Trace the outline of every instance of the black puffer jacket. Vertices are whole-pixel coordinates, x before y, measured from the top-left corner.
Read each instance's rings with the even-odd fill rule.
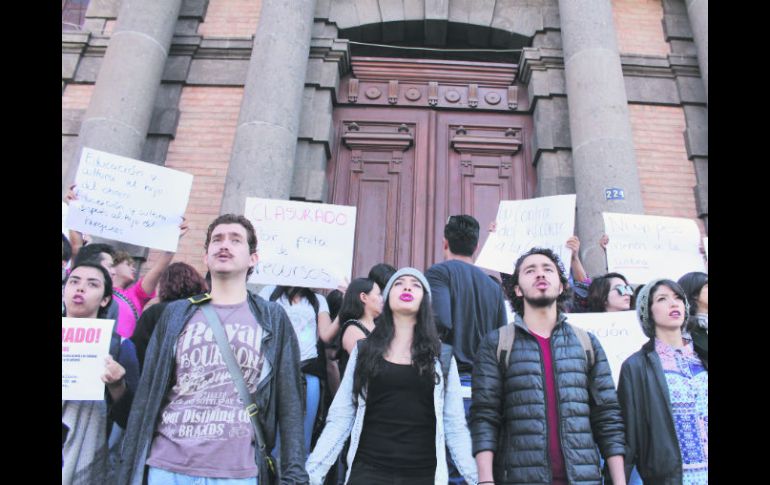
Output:
[[[487,449],[494,452],[494,477],[497,484],[550,484],[552,480],[548,450],[547,411],[542,358],[539,343],[516,314],[516,336],[508,367],[503,377],[497,359],[498,329],[486,335],[477,352],[472,377],[473,389],[470,421],[474,455]],[[589,370],[586,356],[576,335],[566,323],[566,317],[562,313],[551,337],[552,357],[558,396],[559,432],[569,484],[602,484],[596,444],[605,458],[624,454],[624,428],[614,384],[604,351],[596,338],[590,335],[595,355],[595,365]]]

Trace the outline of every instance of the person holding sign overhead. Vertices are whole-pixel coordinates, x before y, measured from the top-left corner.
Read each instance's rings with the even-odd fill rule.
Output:
[[[332,404],[325,427],[306,464],[311,485],[320,485],[349,435],[351,439],[347,456],[348,468],[346,483],[350,485],[364,485],[384,483],[398,483],[406,485],[447,484],[448,475],[445,457],[445,445],[449,448],[466,481],[475,485],[477,479],[476,467],[470,454],[471,439],[464,417],[459,378],[455,360],[449,351],[442,351],[431,312],[431,288],[423,273],[413,268],[402,268],[393,275],[385,287],[383,312],[371,336],[359,341],[352,353],[339,390]]]
[[[108,462],[108,436],[114,422],[125,428],[138,375],[138,364],[132,343],[125,339],[119,348],[111,344],[110,352],[105,361],[105,372],[102,379],[106,386],[105,400],[96,401],[62,401],[62,420],[63,430],[67,430],[62,446],[63,458],[62,483],[107,483],[111,480]],[[72,318],[105,318],[113,290],[110,275],[99,263],[86,262],[75,266],[65,280],[64,295],[65,316]],[[119,336],[113,332],[113,342],[120,343]]]
[[[701,348],[683,331],[688,313],[686,294],[676,282],[665,279],[656,279],[645,285],[640,292],[636,310],[643,331],[650,339],[640,350],[625,360],[621,368],[618,386],[618,395],[626,431],[625,469],[627,477],[635,464],[645,483],[660,485],[704,485],[708,483],[708,363]]]

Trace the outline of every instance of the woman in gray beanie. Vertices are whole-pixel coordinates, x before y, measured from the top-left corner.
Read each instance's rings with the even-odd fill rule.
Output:
[[[370,336],[358,342],[351,354],[343,380],[331,406],[324,430],[306,464],[311,485],[320,485],[349,435],[351,440],[347,456],[348,470],[345,483],[352,485],[367,485],[373,483],[400,483],[406,485],[430,485],[448,482],[446,448],[450,450],[456,465],[467,482],[473,485],[477,483],[477,469],[472,454],[470,433],[465,420],[460,381],[455,360],[450,353],[442,352],[431,310],[430,286],[424,275],[414,268],[402,268],[391,277],[383,291],[383,312]]]
[[[639,351],[629,357],[622,365],[618,386],[618,397],[626,428],[626,447],[625,464],[627,478],[635,464],[644,483],[666,484],[708,484],[708,363],[688,334],[683,332],[688,316],[688,306],[685,293],[676,282],[665,279],[656,279],[645,285],[639,293],[636,309],[643,331],[650,339]]]

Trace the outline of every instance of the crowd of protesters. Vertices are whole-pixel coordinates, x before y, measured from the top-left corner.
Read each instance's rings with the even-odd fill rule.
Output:
[[[110,244],[91,242],[73,230],[62,238],[62,316],[77,318],[101,318],[115,320],[109,355],[104,364],[105,399],[98,401],[62,401],[62,484],[181,484],[241,485],[250,484],[481,484],[707,484],[708,476],[708,275],[691,272],[678,280],[657,279],[634,289],[622,273],[588,276],[579,260],[580,241],[574,236],[565,243],[572,252],[571,274],[567,274],[558,256],[549,249],[533,248],[513,262],[500,282],[472,264],[479,240],[479,222],[467,214],[449,217],[443,236],[444,261],[423,270],[380,264],[332,292],[297,287],[269,286],[253,292],[246,283],[258,260],[256,228],[244,216],[225,213],[210,224],[201,248],[208,272],[205,277],[189,264],[173,262],[174,252],[161,252],[145,275],[137,278],[135,258]],[[566,312],[615,312],[634,310],[648,342],[622,364],[619,381],[614,383],[605,351],[595,336],[569,324]],[[183,221],[180,238],[188,231]]]

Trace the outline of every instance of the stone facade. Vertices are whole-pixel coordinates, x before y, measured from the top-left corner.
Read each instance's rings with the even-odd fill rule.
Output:
[[[192,226],[177,256],[201,269],[200,252],[207,223],[222,209],[222,199],[239,190],[225,177],[238,163],[234,147],[256,143],[253,133],[237,141],[238,119],[247,107],[250,65],[273,36],[302,41],[302,61],[295,55],[276,71],[276,56],[261,56],[256,82],[271,83],[271,75],[289,75],[298,83],[288,107],[285,99],[272,99],[274,109],[289,109],[294,125],[278,150],[292,150],[291,164],[276,180],[258,182],[248,190],[269,195],[276,184],[284,187],[278,196],[311,201],[327,201],[327,168],[335,138],[332,117],[341,79],[350,72],[351,41],[378,44],[401,43],[439,48],[448,47],[518,49],[519,75],[534,123],[531,162],[537,168],[537,195],[579,192],[570,124],[570,92],[565,71],[564,21],[559,0],[318,0],[306,2],[307,28],[302,33],[261,21],[264,13],[284,3],[278,0],[181,0],[177,14],[165,23],[171,38],[159,70],[143,74],[144,95],[152,98],[134,135],[121,135],[110,142],[117,153],[195,173],[196,177],[187,216]],[[606,25],[617,43],[622,87],[614,80],[607,81],[625,95],[632,153],[641,189],[641,213],[700,218],[704,234],[708,227],[708,176],[707,39],[707,0],[605,0],[613,25]],[[70,182],[80,147],[88,135],[82,127],[88,112],[105,103],[96,97],[112,43],[117,45],[122,21],[142,21],[141,15],[133,14],[134,20],[120,18],[121,0],[91,0],[82,30],[62,32],[62,194]],[[242,192],[225,206],[232,211],[244,196]],[[133,77],[125,89],[139,89]],[[596,263],[588,263],[589,274],[597,272]],[[668,180],[659,173],[682,174]],[[164,18],[146,9],[143,15]],[[586,239],[583,248],[595,245]]]

